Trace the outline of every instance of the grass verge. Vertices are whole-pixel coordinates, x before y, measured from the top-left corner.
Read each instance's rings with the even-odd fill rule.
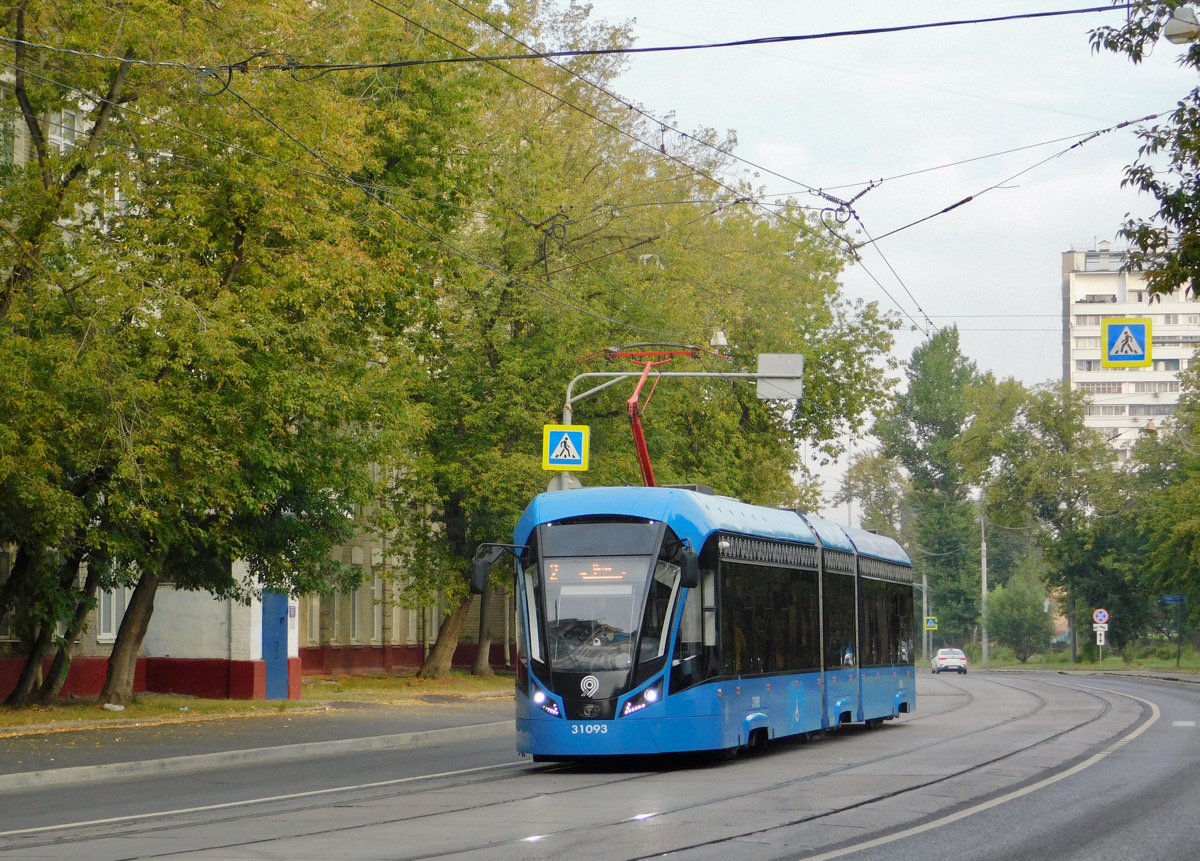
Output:
[[[312,708],[330,702],[390,703],[416,704],[429,697],[447,698],[509,695],[513,689],[513,675],[500,673],[486,679],[457,671],[442,679],[420,680],[412,672],[404,674],[384,674],[308,677],[303,680],[301,698],[297,700],[246,700],[208,699],[172,694],[144,693],[137,696],[121,711],[108,710],[94,698],[65,699],[49,706],[29,706],[17,709],[0,706],[0,734],[32,728],[63,728],[130,721],[151,723],[213,717],[252,716]]]

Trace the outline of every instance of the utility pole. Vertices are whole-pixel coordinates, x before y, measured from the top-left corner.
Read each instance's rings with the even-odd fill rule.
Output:
[[[985,666],[989,659],[989,640],[987,624],[988,600],[988,586],[987,553],[985,515],[981,498],[980,509],[981,543],[981,586],[982,590],[981,611],[982,645],[982,662]]]

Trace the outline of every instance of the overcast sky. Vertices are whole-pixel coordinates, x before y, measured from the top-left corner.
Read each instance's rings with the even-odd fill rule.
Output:
[[[923,324],[926,314],[936,325],[958,324],[964,353],[982,369],[1033,384],[1061,376],[1061,252],[1112,239],[1128,213],[1149,214],[1153,201],[1120,187],[1124,167],[1136,157],[1138,142],[1132,129],[1108,132],[983,195],[979,193],[1060,152],[1092,132],[1169,109],[1197,83],[1195,73],[1178,67],[1181,49],[1163,41],[1148,60],[1137,67],[1124,57],[1090,51],[1088,30],[1123,20],[1114,12],[737,48],[633,56],[616,89],[659,117],[673,110],[677,127],[736,130],[739,156],[848,200],[870,181],[973,159],[970,163],[885,181],[853,204],[867,231],[877,237],[975,194],[970,203],[880,241],[879,252],[863,250],[864,266],[847,269],[844,279],[848,295],[874,300]],[[924,2],[832,2],[821,0],[593,0],[593,16],[615,22],[631,19],[639,48],[897,26],[1104,5],[1054,0]],[[765,174],[759,181],[769,192],[818,203],[802,188]],[[895,353],[905,359],[924,336],[908,330],[899,336]],[[1033,147],[1003,156],[980,158],[1020,147]]]
[[[846,200],[862,189],[865,182],[1060,139],[1057,143],[881,183],[853,205],[872,236],[878,236],[980,192],[1064,149],[1091,132],[1168,109],[1195,84],[1195,74],[1177,66],[1180,49],[1163,41],[1148,62],[1136,67],[1125,58],[1090,51],[1087,31],[1104,23],[1119,24],[1121,12],[1104,13],[763,46],[634,56],[617,89],[658,117],[674,110],[679,128],[735,129],[742,157]],[[1059,311],[1061,252],[1114,237],[1127,212],[1149,213],[1150,201],[1120,187],[1124,167],[1136,156],[1137,138],[1128,129],[1105,134],[944,215],[880,241],[881,254],[864,250],[864,264],[882,288],[859,267],[846,271],[847,291],[918,319],[959,324],[964,352],[982,368],[1032,384],[1061,375]],[[593,0],[593,15],[613,22],[631,19],[639,48],[893,26],[1097,6],[1102,2],[976,2],[828,2],[824,0]],[[764,174],[759,181],[770,193],[795,191],[802,202],[820,203],[800,187]],[[902,337],[896,351],[906,358],[922,336]]]

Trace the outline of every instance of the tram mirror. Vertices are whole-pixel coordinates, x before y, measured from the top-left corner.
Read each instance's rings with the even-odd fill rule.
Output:
[[[472,594],[482,594],[486,589],[489,574],[494,563],[504,554],[505,550],[504,546],[480,545],[480,550],[484,547],[489,547],[488,551],[481,557],[477,555],[472,561],[472,566],[470,586]]]
[[[700,580],[700,568],[699,557],[695,550],[689,545],[684,545],[682,549],[682,564],[680,578],[680,586],[684,588],[695,588],[699,586]]]

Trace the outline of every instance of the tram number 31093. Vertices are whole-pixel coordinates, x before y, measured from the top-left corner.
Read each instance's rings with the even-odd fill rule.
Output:
[[[576,735],[581,734],[589,735],[594,734],[606,734],[608,730],[608,725],[603,723],[586,723],[580,724],[576,723],[571,725],[571,733]]]

